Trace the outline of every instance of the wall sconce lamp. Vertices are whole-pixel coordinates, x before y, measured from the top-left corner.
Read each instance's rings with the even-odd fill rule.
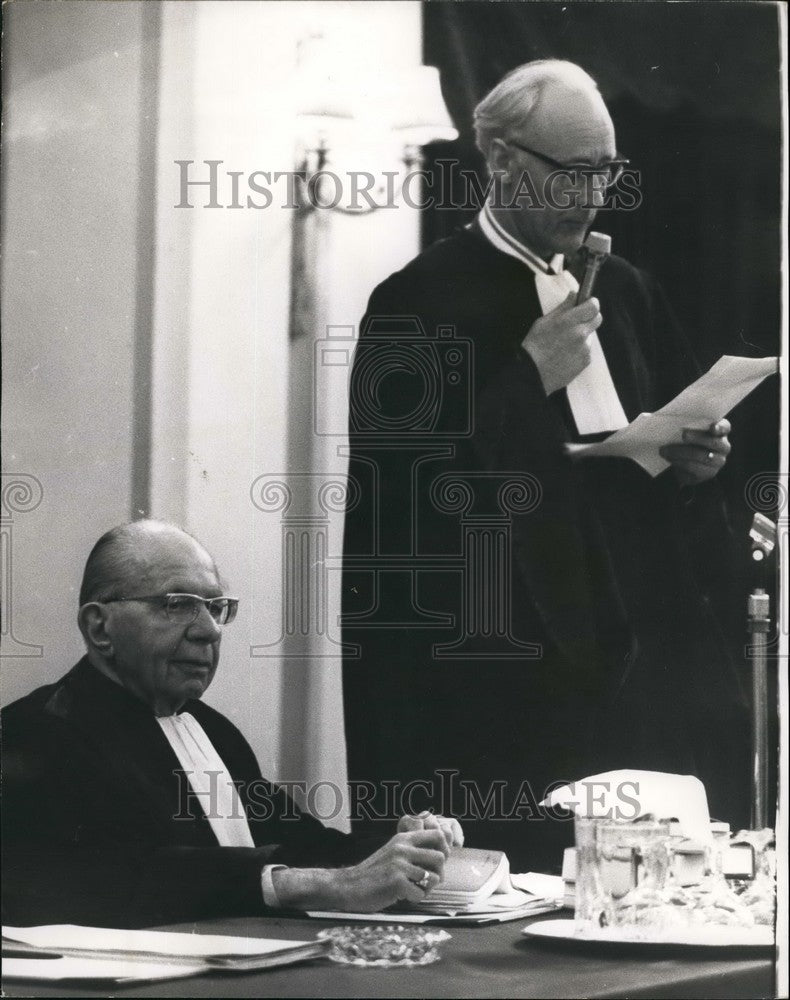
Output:
[[[401,195],[406,177],[423,163],[422,147],[434,141],[452,141],[458,137],[441,94],[438,69],[428,66],[416,66],[380,79],[365,80],[334,69],[327,71],[308,67],[301,72],[296,112],[298,137],[297,172],[303,180],[302,190],[303,208],[326,208],[346,214],[367,214],[381,207],[393,207]]]

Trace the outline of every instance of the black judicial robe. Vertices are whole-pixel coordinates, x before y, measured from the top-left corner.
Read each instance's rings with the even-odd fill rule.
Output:
[[[137,927],[188,920],[264,913],[260,875],[267,863],[331,866],[358,861],[382,841],[362,841],[323,826],[318,820],[301,812],[283,790],[263,779],[252,750],[238,730],[218,712],[197,700],[183,705],[200,723],[236,782],[256,847],[219,847],[201,805],[197,804],[177,759],[149,707],[101,673],[84,658],[57,683],[42,687],[3,709],[3,920],[10,925],[63,922],[105,926]]]
[[[426,805],[462,816],[471,843],[503,848],[532,866],[543,843],[557,862],[557,830],[534,805],[552,782],[577,778],[604,767],[628,766],[696,773],[706,782],[712,809],[726,819],[743,821],[738,789],[747,789],[746,716],[741,682],[712,612],[716,581],[726,578],[728,530],[716,483],[681,490],[670,470],[654,479],[628,460],[595,459],[573,464],[564,452],[565,442],[578,440],[564,391],[547,398],[522,339],[541,312],[533,276],[521,262],[500,252],[472,225],[427,250],[375,289],[362,324],[351,380],[350,496],[345,525],[343,590],[344,700],[351,783],[407,789],[411,806]],[[650,276],[613,255],[603,264],[596,288],[605,320],[598,334],[628,420],[662,406],[699,373],[660,287]],[[489,641],[505,619],[513,642],[540,645],[538,658]],[[502,543],[502,483],[527,475],[508,502],[509,536]],[[485,545],[504,548],[498,570],[480,575]],[[482,529],[465,551],[464,535],[488,516],[498,522],[485,541]],[[478,576],[465,597],[462,564]],[[463,621],[475,637],[458,645]],[[376,811],[366,803],[357,811],[361,821]]]

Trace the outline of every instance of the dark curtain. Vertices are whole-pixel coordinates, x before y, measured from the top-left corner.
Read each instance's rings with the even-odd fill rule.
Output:
[[[556,57],[577,62],[597,80],[617,127],[618,146],[642,175],[642,202],[637,211],[602,212],[597,223],[612,236],[615,250],[638,266],[649,268],[670,292],[679,315],[696,334],[702,361],[714,360],[726,350],[775,354],[779,347],[780,172],[780,102],[778,9],[770,3],[483,3],[471,0],[461,3],[430,2],[424,5],[426,62],[439,67],[445,99],[461,136],[458,142],[431,147],[432,159],[457,156],[461,167],[483,170],[482,158],[474,146],[471,122],[474,105],[507,71],[530,59]],[[424,232],[426,243],[446,234],[475,213],[437,209],[425,213]]]
[[[615,251],[661,280],[704,368],[723,354],[770,355],[780,351],[780,168],[781,164],[779,30],[777,6],[771,3],[533,2],[432,2],[424,3],[424,62],[439,67],[444,97],[461,138],[429,147],[426,168],[435,172],[434,192],[439,190],[438,175],[455,180],[451,197],[443,197],[422,215],[425,246],[472,219],[476,209],[450,206],[463,203],[460,170],[484,171],[483,158],[474,146],[472,115],[475,104],[512,68],[535,58],[563,58],[578,63],[596,79],[615,121],[619,149],[641,173],[641,203],[635,211],[602,211],[595,227],[611,234]],[[749,476],[778,467],[778,379],[771,379],[732,414],[734,452],[725,477],[737,533],[745,537],[752,514],[742,495]],[[452,171],[436,162],[450,159],[459,161]]]
[[[455,178],[450,193],[422,214],[425,246],[471,220],[477,210],[462,205],[461,169],[485,174],[482,156],[474,146],[472,115],[475,104],[512,68],[536,58],[564,58],[580,64],[597,81],[615,122],[619,149],[641,173],[641,204],[633,211],[603,211],[594,227],[612,235],[614,251],[659,278],[705,369],[723,354],[771,355],[780,353],[781,169],[780,37],[777,5],[771,3],[665,2],[430,2],[424,3],[424,63],[439,67],[444,97],[461,138],[428,147],[426,168],[434,173],[432,191],[439,191],[439,176]],[[753,475],[778,469],[779,385],[773,377],[731,413],[733,454],[721,479],[729,501],[738,554],[729,582],[731,640],[739,656],[744,649],[747,593],[755,583],[747,535],[753,512],[745,498],[745,486]],[[457,160],[453,171],[438,161]]]

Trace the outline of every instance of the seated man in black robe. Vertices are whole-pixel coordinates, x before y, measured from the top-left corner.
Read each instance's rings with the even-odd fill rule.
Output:
[[[344,551],[344,691],[350,778],[379,787],[385,782],[422,785],[427,803],[462,817],[468,843],[506,849],[515,869],[559,862],[561,830],[536,807],[550,785],[616,766],[694,773],[705,782],[714,815],[742,824],[748,780],[747,715],[740,679],[715,618],[716,586],[727,574],[728,528],[716,482],[730,450],[728,421],[684,433],[684,441],[661,450],[668,467],[655,478],[623,457],[572,460],[565,445],[594,440],[667,403],[699,373],[663,292],[650,276],[611,254],[601,266],[593,297],[577,305],[578,281],[564,265],[576,255],[623,167],[611,119],[595,83],[578,66],[549,59],[516,68],[476,107],[476,139],[496,183],[475,222],[431,247],[375,288],[361,326],[350,386],[351,503],[346,515]]]
[[[112,530],[98,541],[87,562],[80,597],[79,623],[88,654],[58,682],[39,688],[2,712],[3,766],[4,922],[13,925],[62,922],[133,927],[229,915],[259,914],[280,908],[375,911],[399,900],[417,901],[440,880],[449,846],[463,838],[457,821],[431,816],[403,816],[394,837],[364,840],[329,829],[299,809],[281,789],[264,780],[248,742],[226,718],[200,701],[218,666],[222,628],[234,618],[238,602],[223,595],[214,560],[194,538],[172,525],[141,520]]]

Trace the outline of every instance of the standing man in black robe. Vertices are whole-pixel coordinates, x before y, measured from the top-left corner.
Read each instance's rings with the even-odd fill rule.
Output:
[[[362,326],[351,379],[350,473],[359,488],[347,512],[344,549],[344,692],[350,780],[406,792],[410,799],[359,803],[360,821],[381,809],[431,805],[464,817],[468,843],[506,849],[516,867],[558,860],[562,835],[535,807],[549,785],[609,767],[637,767],[697,774],[706,784],[712,813],[742,823],[741,791],[747,791],[746,708],[740,681],[715,618],[715,584],[726,568],[727,527],[715,480],[730,452],[726,419],[661,450],[668,468],[655,478],[627,459],[570,460],[565,444],[595,440],[666,403],[699,373],[661,289],[651,277],[612,255],[603,263],[592,298],[576,305],[578,283],[564,263],[574,258],[624,166],[608,111],[593,79],[572,63],[544,59],[512,71],[475,109],[475,136],[495,182],[475,223],[429,248],[374,290]]]

